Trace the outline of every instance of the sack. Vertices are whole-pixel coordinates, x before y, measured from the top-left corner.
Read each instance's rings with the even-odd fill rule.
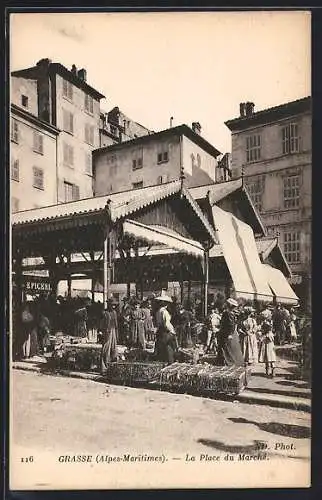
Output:
[[[24,323],[28,323],[32,322],[34,318],[33,317],[31,313],[29,311],[25,310],[22,313],[22,322]]]

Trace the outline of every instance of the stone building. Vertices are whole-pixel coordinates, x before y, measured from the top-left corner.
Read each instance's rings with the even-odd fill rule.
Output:
[[[52,173],[55,172],[57,186],[55,199],[43,197],[39,202],[42,206],[51,204],[80,199],[92,196],[93,191],[92,168],[92,150],[100,146],[99,137],[100,101],[104,96],[87,83],[86,69],[77,69],[74,64],[70,70],[58,63],[54,63],[48,59],[41,59],[35,66],[11,72],[11,101],[15,106],[23,109],[38,119],[60,131],[57,140],[57,151],[46,151],[46,163],[51,164]],[[28,208],[33,208],[35,202],[32,198],[24,201],[24,209],[26,203],[30,203]],[[23,131],[27,129],[21,127],[20,142],[24,143]],[[26,169],[32,168],[26,161]],[[45,178],[44,170],[41,175]]]
[[[56,180],[57,172],[57,141],[59,130],[22,107],[11,104],[11,137],[10,160],[11,195],[11,212],[55,204],[57,200],[57,184]],[[30,107],[34,111],[33,107],[36,103],[34,99],[35,95],[31,87],[27,97],[26,89],[23,96],[31,101]]]
[[[188,187],[214,183],[217,164],[217,157],[221,154],[218,150],[200,135],[200,131],[197,127],[191,128],[186,125],[180,125],[162,131],[110,146],[93,151],[93,166],[95,182],[94,191],[95,196],[166,183],[179,178],[181,173],[184,173]]]
[[[108,112],[101,111],[100,116],[100,147],[104,147],[123,142],[154,133],[154,132],[128,117],[117,107],[115,107]]]
[[[253,103],[240,103],[240,116],[224,123],[232,132],[232,178],[243,176],[253,201],[260,214],[269,236],[278,238],[292,272],[291,283],[296,293],[310,309],[311,299],[311,178],[312,166],[311,125],[312,117],[310,96],[305,98],[256,112]]]

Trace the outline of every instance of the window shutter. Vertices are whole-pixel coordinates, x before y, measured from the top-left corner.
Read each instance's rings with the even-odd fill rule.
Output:
[[[70,132],[72,132],[73,134],[74,130],[73,124],[74,126],[73,119],[73,114],[71,113],[69,113],[69,119],[70,123],[69,124],[69,128]]]
[[[39,145],[39,152],[42,153],[43,153],[43,137],[42,135],[38,135]]]
[[[78,200],[80,199],[80,195],[79,186],[75,185],[74,184],[72,189],[73,191],[73,200]]]

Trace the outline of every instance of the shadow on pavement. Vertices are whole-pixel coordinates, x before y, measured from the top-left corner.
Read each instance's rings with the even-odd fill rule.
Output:
[[[258,453],[262,448],[263,441],[254,440],[252,445],[228,445],[222,442],[214,440],[201,438],[196,441],[199,443],[216,449],[222,451],[229,453],[242,453],[251,454]]]
[[[282,390],[270,388],[249,387],[248,385],[247,390],[247,391],[251,392],[267,394],[272,394],[284,396],[296,397],[300,397],[309,399],[310,397],[310,393],[308,392],[295,391],[287,390]],[[280,382],[276,382],[277,384]]]
[[[300,439],[311,438],[311,431],[309,427],[307,427],[291,424],[284,424],[276,422],[262,423],[257,422],[253,421],[240,417],[232,417],[227,419],[235,423],[241,423],[255,425],[261,430],[271,433],[292,438]]]

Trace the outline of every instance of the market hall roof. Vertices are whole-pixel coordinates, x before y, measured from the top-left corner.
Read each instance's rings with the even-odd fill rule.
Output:
[[[179,193],[185,198],[205,229],[212,241],[216,241],[216,235],[213,228],[188,190],[183,186],[181,181],[177,180],[165,184],[127,191],[65,203],[34,209],[26,210],[12,214],[11,219],[13,230],[23,227],[33,227],[50,222],[56,222],[65,225],[67,220],[71,226],[85,225],[89,216],[102,215],[107,214],[112,222],[123,219],[140,210],[159,201]]]
[[[190,188],[191,193],[193,197],[197,200],[203,199],[209,196],[209,200],[211,205],[216,203],[230,194],[242,188],[243,184],[242,181],[242,177],[234,180],[205,185],[197,187]]]
[[[251,199],[242,177],[233,180],[205,185],[197,187],[190,188],[191,194],[198,203],[202,204],[207,199],[211,207],[220,203],[226,198],[236,195],[240,193],[244,199],[244,207],[247,207],[247,211],[249,215],[254,222],[252,226],[255,232],[262,236],[267,234],[259,214]],[[224,210],[228,210],[225,206]]]

